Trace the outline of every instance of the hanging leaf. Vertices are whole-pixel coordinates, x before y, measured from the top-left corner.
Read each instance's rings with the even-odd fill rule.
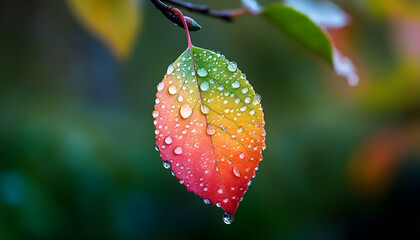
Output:
[[[109,49],[119,58],[123,59],[129,56],[137,33],[139,31],[140,19],[139,13],[140,9],[136,0],[68,0],[70,8],[78,20],[91,32],[106,44]]]
[[[192,46],[193,59],[188,48],[168,69],[163,81],[158,84],[155,109],[153,113],[157,146],[165,168],[171,168],[173,173],[186,188],[203,198],[206,204],[211,203],[225,210],[224,223],[230,223],[236,210],[251,182],[259,163],[262,159],[262,152],[265,147],[265,135],[263,114],[259,95],[255,93],[252,87],[238,68],[235,62],[230,62],[221,55],[214,52]]]
[[[333,50],[331,42],[329,38],[325,32],[307,16],[283,4],[272,4],[266,8],[262,15],[275,26],[288,35],[317,54],[325,60],[332,66],[333,64]]]

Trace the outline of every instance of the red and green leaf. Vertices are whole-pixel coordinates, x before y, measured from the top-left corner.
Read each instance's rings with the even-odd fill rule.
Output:
[[[252,87],[234,62],[230,62],[221,55],[211,51],[191,46],[191,52],[188,48],[176,61],[169,66],[163,81],[158,84],[155,109],[153,113],[157,146],[159,149],[165,168],[171,168],[173,173],[186,188],[203,198],[205,203],[211,203],[223,209],[233,217],[238,206],[248,188],[262,158],[262,152],[265,148],[265,135],[263,114],[259,95],[255,93]]]

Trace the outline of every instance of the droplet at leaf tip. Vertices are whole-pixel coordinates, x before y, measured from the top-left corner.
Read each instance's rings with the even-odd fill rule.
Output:
[[[231,215],[227,213],[224,213],[223,218],[223,222],[228,225],[229,225],[234,221],[234,217]]]

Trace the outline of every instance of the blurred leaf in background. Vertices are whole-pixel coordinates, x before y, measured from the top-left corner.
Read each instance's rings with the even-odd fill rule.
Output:
[[[361,108],[373,115],[388,115],[392,113],[402,113],[415,112],[420,105],[420,70],[417,64],[413,63],[411,64],[407,63],[395,68],[390,71],[384,71],[384,73],[378,77],[378,81],[368,81],[361,85],[358,92],[358,102]]]
[[[356,68],[351,60],[342,54],[335,43],[334,35],[329,35],[331,29],[339,29],[348,25],[350,21],[350,17],[339,7],[333,3],[328,1],[319,2],[308,0],[286,0],[285,5],[280,3],[269,5],[263,13],[263,16],[274,24],[278,28],[292,38],[300,43],[319,56],[333,67],[336,73],[341,76],[346,78],[349,85],[354,86],[359,83],[359,77],[356,72]]]
[[[420,1],[412,0],[369,0],[368,2],[373,10],[377,13],[381,15],[392,16],[396,17],[397,16],[407,18],[411,18],[420,19]]]
[[[321,28],[316,25],[312,20],[305,15],[283,4],[272,4],[265,9],[262,15],[275,26],[286,33],[289,36],[320,56],[320,57],[331,65],[333,64],[332,48],[331,41]]]
[[[380,197],[388,190],[395,178],[401,165],[402,166],[405,155],[409,152],[413,152],[420,148],[420,123],[412,123],[402,127],[386,128],[377,130],[370,135],[356,150],[349,162],[349,179],[352,186],[357,194],[365,198],[372,199],[376,199]]]
[[[126,59],[130,54],[133,47],[134,41],[139,32],[142,21],[141,18],[141,10],[137,0],[67,0],[68,3],[75,17],[93,34],[106,44],[109,49],[120,59]]]

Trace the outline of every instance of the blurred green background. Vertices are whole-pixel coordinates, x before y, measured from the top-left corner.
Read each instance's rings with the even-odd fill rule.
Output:
[[[383,236],[407,239],[420,233],[420,9],[414,1],[394,1],[397,7],[384,7],[376,0],[334,1],[352,17],[352,26],[330,32],[343,53],[351,57],[358,69],[361,84],[352,88],[326,64],[259,17],[245,17],[230,23],[183,11],[199,22],[203,29],[191,34],[194,45],[223,52],[229,60],[236,61],[262,99],[266,121],[267,145],[258,173],[237,212],[235,222],[229,226],[222,222],[223,211],[215,206],[205,205],[200,198],[189,192],[163,167],[159,155],[154,149],[155,143],[152,113],[157,83],[162,79],[166,69],[186,48],[185,32],[164,18],[149,1],[140,1],[139,10],[141,26],[129,58],[119,62],[108,48],[77,21],[66,2],[41,0],[23,1],[0,0],[0,239],[206,239],[223,238],[296,239],[363,239]],[[209,3],[217,9],[236,8],[241,1],[195,1],[195,3]],[[275,1],[259,1],[264,5]]]

